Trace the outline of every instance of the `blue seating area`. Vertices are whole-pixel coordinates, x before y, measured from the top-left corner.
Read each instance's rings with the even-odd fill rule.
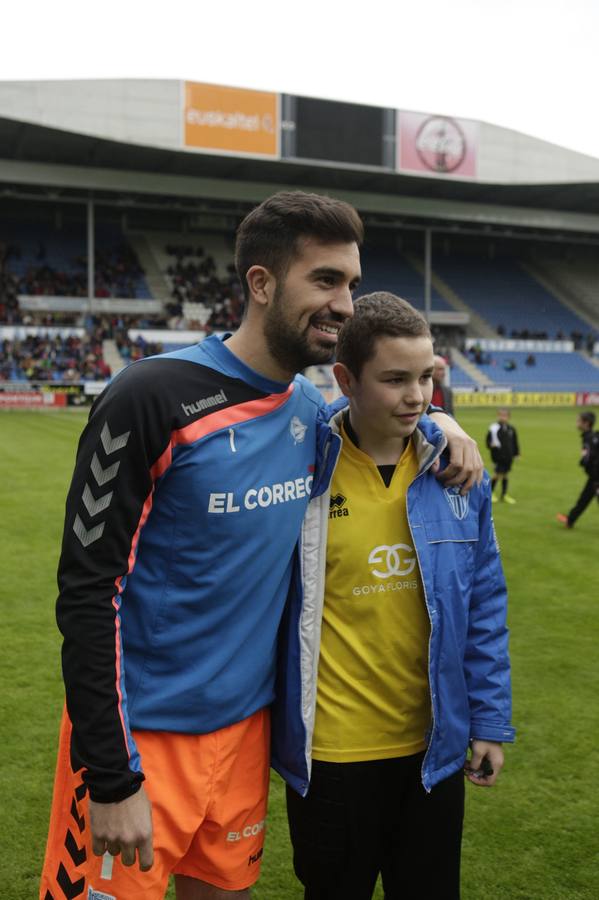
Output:
[[[572,332],[589,333],[589,325],[564,306],[513,259],[507,258],[488,260],[476,256],[457,255],[450,257],[433,257],[433,269],[460,297],[494,329],[503,326],[508,337],[511,330],[535,332],[546,332],[552,340],[560,330],[568,338]]]
[[[65,283],[72,287],[73,279],[87,287],[86,261],[87,249],[85,228],[71,226],[58,230],[44,223],[29,224],[0,220],[0,242],[18,248],[18,255],[12,254],[7,258],[6,269],[21,279],[20,292],[31,293],[27,286],[27,277],[29,273],[47,268],[66,276]],[[106,295],[106,287],[110,287],[110,294],[150,300],[152,295],[142,274],[138,274],[128,258],[124,265],[122,260],[123,250],[132,256],[121,230],[100,224],[95,229],[96,282],[97,296]],[[35,281],[49,282],[53,276],[48,275]],[[60,279],[54,279],[60,284]]]
[[[478,387],[477,382],[463,369],[457,363],[452,363],[450,370],[451,387]]]
[[[539,391],[554,390],[558,391],[599,390],[599,368],[594,366],[577,353],[557,352],[541,352],[535,354],[536,364],[531,366],[526,365],[527,351],[491,351],[491,364],[480,365],[476,367],[496,384],[509,386],[517,390]],[[515,362],[516,368],[510,371],[506,370],[505,365],[511,361]]]
[[[363,279],[358,290],[358,294],[365,294],[381,290],[389,291],[407,300],[420,310],[424,310],[424,279],[404,258],[398,251],[368,247],[364,247],[361,254]],[[431,293],[431,310],[454,310],[449,303],[432,288]]]

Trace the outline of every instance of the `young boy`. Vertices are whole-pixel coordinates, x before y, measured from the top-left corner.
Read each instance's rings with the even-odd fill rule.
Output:
[[[311,502],[304,522],[301,546],[302,584],[296,583],[281,634],[281,663],[273,721],[273,765],[288,781],[288,813],[296,874],[305,887],[305,900],[369,900],[380,872],[387,900],[457,900],[464,796],[464,772],[473,785],[493,786],[503,765],[502,741],[512,741],[505,585],[492,525],[489,478],[466,498],[437,484],[433,472],[445,449],[445,437],[423,413],[432,395],[433,347],[427,321],[405,301],[382,291],[360,298],[339,337],[335,375],[350,407],[330,420],[326,471],[316,472]]]
[[[495,490],[498,480],[501,479],[501,493],[500,500],[509,504],[515,504],[516,500],[507,493],[508,485],[508,475],[514,459],[519,456],[519,448],[516,430],[509,422],[510,412],[506,407],[498,410],[497,421],[489,426],[486,438],[486,445],[490,450],[492,460],[495,465],[494,477],[491,482],[492,498],[494,503],[496,499]]]
[[[578,416],[576,425],[581,434],[582,445],[580,463],[588,477],[576,503],[567,515],[561,513],[557,513],[557,519],[569,529],[573,527],[575,522],[588,506],[595,496],[599,502],[599,432],[594,432],[594,427],[596,418],[594,413],[590,411],[585,411]]]

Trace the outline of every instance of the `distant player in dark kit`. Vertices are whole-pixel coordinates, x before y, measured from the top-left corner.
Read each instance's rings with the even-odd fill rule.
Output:
[[[592,411],[586,411],[577,416],[577,427],[581,433],[582,445],[580,463],[588,477],[586,482],[576,503],[567,515],[560,513],[556,517],[561,522],[568,528],[572,528],[575,522],[591,502],[594,496],[599,502],[599,432],[594,431],[596,416]]]
[[[509,423],[510,411],[506,408],[500,408],[497,414],[497,421],[489,426],[486,438],[486,445],[490,450],[492,460],[495,466],[494,475],[491,482],[493,503],[497,500],[495,489],[501,478],[501,493],[500,500],[509,504],[516,503],[515,499],[508,494],[508,476],[514,459],[520,455],[517,434],[515,428]]]

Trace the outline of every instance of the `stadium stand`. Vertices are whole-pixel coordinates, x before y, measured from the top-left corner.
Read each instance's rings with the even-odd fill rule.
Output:
[[[558,255],[537,255],[531,267],[534,275],[544,282],[548,281],[563,303],[570,308],[595,331],[599,307],[599,255],[596,251],[592,253],[579,251],[575,253],[571,252],[564,256]],[[591,352],[592,348],[587,344],[587,349]]]
[[[16,95],[11,84],[0,85],[0,156],[7,164],[0,175],[0,331],[2,378],[38,378],[90,377],[151,354],[238,327],[244,302],[233,266],[234,230],[248,211],[276,186],[343,195],[359,208],[366,225],[361,292],[386,289],[404,296],[422,311],[425,306],[425,271],[431,287],[431,325],[437,349],[452,360],[452,385],[459,391],[486,391],[496,385],[557,391],[571,386],[582,391],[596,384],[599,358],[599,161],[484,122],[477,133],[455,121],[455,132],[463,137],[465,155],[455,170],[438,169],[436,156],[422,152],[418,136],[430,117],[401,110],[377,111],[375,129],[366,125],[373,110],[359,110],[327,101],[327,112],[345,125],[323,157],[322,121],[294,96],[279,95],[274,132],[269,132],[267,153],[245,144],[255,136],[226,129],[215,144],[195,129],[181,129],[182,82],[113,81],[52,83],[22,82]],[[490,362],[460,354],[471,341],[494,342]],[[219,104],[251,102],[243,91],[214,86]],[[94,229],[94,292],[88,298],[87,235]],[[536,366],[523,366],[521,357],[531,350],[510,338],[541,340],[535,348]],[[507,372],[502,353],[516,365]],[[44,96],[44,119],[40,121],[39,102]]]
[[[2,270],[2,301],[5,307],[4,314],[8,314],[6,294],[11,296],[11,321],[22,321],[25,317],[15,309],[14,298],[19,295],[40,296],[87,297],[87,259],[85,228],[71,226],[59,229],[42,222],[25,223],[3,218],[0,222],[0,239]],[[107,225],[99,225],[96,230],[95,275],[95,296],[149,299],[151,295],[145,282],[144,275],[135,255],[119,230]]]
[[[555,338],[559,334],[570,337],[573,333],[581,337],[589,332],[589,323],[561,304],[558,299],[530,275],[515,258],[507,257],[491,260],[480,256],[455,254],[446,257],[441,255],[434,259],[434,270],[467,304],[496,330],[502,330],[508,336],[530,337],[541,334],[546,338]]]
[[[477,381],[452,358],[450,365],[450,378],[452,388],[476,388],[479,386]]]
[[[530,391],[555,390],[564,391],[577,391],[583,386],[587,390],[599,390],[599,368],[593,365],[577,352],[539,352],[532,354],[526,351],[511,351],[503,350],[487,354],[485,360],[476,364],[478,369],[495,384],[508,386],[515,390]]]
[[[397,294],[410,302],[418,309],[423,310],[425,305],[425,288],[423,276],[414,269],[399,251],[370,246],[365,247],[362,254],[362,262],[363,278],[359,289],[361,294],[369,293],[373,291],[384,290]],[[452,310],[450,304],[433,288],[431,292],[431,309],[438,310]]]
[[[187,239],[183,240],[181,235],[165,234],[150,237],[146,234],[146,240],[157,264],[163,274],[172,298],[167,307],[171,328],[201,328],[208,334],[213,331],[232,330],[238,326],[243,308],[242,294],[233,263],[232,236],[228,235],[203,233],[194,241]]]
[[[166,299],[163,315],[87,314],[71,320],[88,328],[88,340],[55,337],[2,342],[1,380],[58,381],[86,380],[106,377],[110,369],[103,355],[108,340],[114,349],[113,371],[140,358],[176,349],[190,342],[181,332],[191,329],[204,335],[236,329],[243,311],[243,298],[232,261],[232,235],[204,232],[195,236],[150,231],[142,235],[152,260],[164,281]],[[564,337],[567,329],[583,344],[582,330],[590,324],[573,313],[537,281],[514,259],[487,260],[482,255],[440,254],[434,260],[434,270],[476,313],[493,322],[506,337],[545,338],[550,334]],[[81,234],[38,228],[29,231],[22,225],[9,229],[0,232],[11,239],[0,244],[0,322],[21,323],[16,297],[30,292],[50,297],[59,294],[86,295],[85,243]],[[460,364],[452,353],[451,384],[458,389],[477,390],[486,385],[499,385],[519,390],[595,390],[599,385],[599,370],[577,353],[536,353],[536,365],[527,367],[525,351],[499,351],[470,355]],[[364,250],[361,294],[380,289],[391,290],[407,298],[419,308],[424,309],[424,281],[422,275],[402,253],[386,246],[370,246]],[[99,225],[97,232],[103,249],[98,251],[97,293],[115,296],[122,292],[150,296],[138,263],[119,230]],[[437,347],[448,347],[464,338],[434,325]],[[452,310],[450,303],[434,288],[431,293],[432,310]],[[35,320],[41,325],[56,322],[56,314],[39,314]]]
[[[31,224],[0,219],[0,323],[47,325],[63,320],[87,329],[88,338],[40,335],[19,340],[3,340],[0,358],[0,380],[51,382],[100,379],[138,359],[189,344],[188,330],[200,335],[236,329],[243,310],[243,296],[233,265],[233,233],[201,231],[192,235],[179,232],[145,231],[131,235],[131,246],[144,246],[144,259],[154,272],[153,285],[163,283],[163,314],[132,315],[119,312],[90,315],[88,311],[73,315],[40,311],[34,314],[19,312],[18,297],[32,294],[53,297],[58,294],[85,297],[87,289],[85,230],[82,226],[57,229],[43,222]],[[545,259],[535,264],[543,274],[542,285],[515,256],[487,259],[481,245],[476,253],[435,253],[432,271],[466,306],[493,326],[495,335],[521,338],[574,337],[577,346],[594,346],[589,316],[581,310],[580,316],[558,298],[565,291],[593,300],[595,267],[589,258],[552,265]],[[479,390],[492,385],[522,390],[596,390],[599,386],[599,368],[577,353],[535,353],[535,365],[526,365],[525,350],[504,350],[461,356],[450,351],[464,342],[465,333],[434,325],[436,345],[452,357],[451,384],[456,389]],[[100,222],[96,227],[96,295],[103,297],[152,298],[136,255],[119,228]],[[383,289],[402,295],[420,309],[424,309],[424,279],[411,252],[404,253],[389,244],[389,236],[375,234],[364,250],[362,293]],[[433,285],[431,293],[431,309],[441,314],[454,308]],[[558,297],[550,291],[553,277]]]

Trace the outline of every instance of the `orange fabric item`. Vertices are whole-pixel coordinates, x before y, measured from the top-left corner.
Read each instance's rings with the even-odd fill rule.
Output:
[[[40,900],[63,900],[68,897],[86,900],[163,900],[170,874],[179,874],[199,879],[226,890],[243,890],[258,879],[263,849],[269,778],[270,724],[269,710],[263,709],[242,721],[210,734],[192,735],[161,732],[133,732],[142,760],[146,779],[144,787],[152,803],[154,838],[154,865],[150,871],[141,873],[137,864],[125,868],[118,857],[96,857],[91,850],[87,793],[80,772],[73,772],[70,763],[71,724],[65,711],[62,720],[50,826],[40,890]]]

